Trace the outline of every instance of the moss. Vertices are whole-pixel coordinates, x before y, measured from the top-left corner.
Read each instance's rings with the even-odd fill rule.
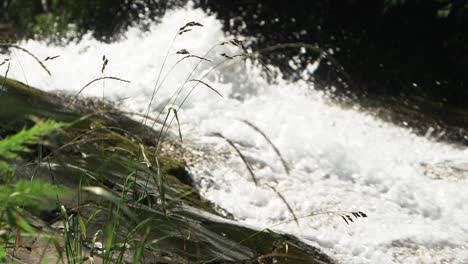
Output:
[[[107,115],[91,115],[82,120],[83,113],[68,109],[60,103],[60,98],[43,92],[14,81],[8,81],[5,90],[0,98],[0,107],[9,102],[10,111],[0,111],[0,134],[11,133],[33,124],[28,116],[34,115],[41,118],[53,119],[64,122],[72,122],[81,118],[80,122],[75,122],[47,139],[41,147],[32,146],[31,149],[40,149],[42,153],[31,153],[24,156],[32,165],[18,167],[17,177],[29,179],[34,172],[35,179],[41,179],[68,187],[75,194],[72,198],[59,200],[67,208],[75,208],[85,204],[87,209],[80,212],[85,218],[93,212],[90,208],[101,209],[111,205],[101,197],[83,194],[79,186],[99,186],[122,198],[138,219],[152,219],[141,230],[151,230],[149,241],[158,241],[156,245],[149,246],[145,253],[153,259],[163,256],[169,256],[176,262],[180,260],[194,262],[206,261],[218,257],[213,263],[238,263],[244,261],[255,263],[281,261],[283,257],[267,255],[284,252],[284,242],[289,245],[288,263],[333,263],[317,249],[302,244],[292,236],[287,236],[287,242],[267,232],[260,232],[228,222],[212,220],[220,216],[212,203],[202,197],[196,188],[183,162],[171,156],[164,155],[158,156],[159,172],[154,163],[154,147],[143,142],[153,142],[159,133],[150,130],[139,123],[125,116],[117,114]],[[132,230],[138,223],[130,218],[121,216],[121,227],[115,238],[123,238],[126,230]],[[87,227],[94,232],[108,225],[109,211],[105,210],[100,219]],[[42,218],[47,219],[53,218],[44,216],[57,214],[51,206],[43,208]],[[162,193],[159,183],[162,174],[165,194],[165,207],[161,206]],[[48,163],[54,166],[42,166],[36,161],[37,157],[46,157]],[[154,166],[148,167],[140,154],[142,149],[146,156]]]
[[[42,98],[45,98],[49,96],[47,93],[37,89],[31,87],[21,82],[14,80],[2,77],[0,77],[0,82],[7,90],[10,94],[15,94],[31,96]]]

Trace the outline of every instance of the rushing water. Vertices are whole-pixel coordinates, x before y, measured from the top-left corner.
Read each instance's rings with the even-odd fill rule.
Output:
[[[292,221],[275,228],[293,233],[309,243],[317,246],[341,263],[468,263],[468,184],[466,168],[468,150],[435,141],[413,134],[410,129],[398,127],[381,121],[369,114],[335,105],[321,92],[314,90],[314,83],[284,81],[280,74],[270,83],[265,80],[265,71],[256,62],[223,63],[203,79],[222,94],[223,99],[202,84],[198,86],[179,114],[185,144],[209,149],[207,159],[191,168],[193,176],[206,197],[233,214],[242,223],[264,228],[292,217],[279,196],[264,184],[272,185],[285,197],[298,216],[321,210],[335,211],[346,210],[365,211],[369,217],[348,225],[338,216],[324,215],[302,219],[299,227]],[[201,56],[215,44],[229,39],[222,30],[220,22],[200,10],[189,7],[168,12],[159,24],[153,26],[150,33],[143,33],[135,29],[127,32],[123,40],[108,45],[89,38],[63,47],[49,46],[42,42],[28,41],[21,44],[40,58],[59,55],[59,58],[45,62],[53,75],[49,76],[28,56],[18,51],[11,54],[12,63],[9,76],[48,91],[63,90],[75,93],[89,81],[102,76],[102,55],[109,59],[104,74],[130,80],[130,84],[109,80],[93,84],[82,93],[87,96],[105,96],[111,100],[118,100],[126,111],[144,112],[152,95],[161,64],[178,28],[189,21],[197,21],[205,25],[177,37],[170,52],[162,78],[181,56],[174,53],[182,48]],[[151,112],[154,117],[156,110],[188,76],[198,60],[188,59],[173,69],[156,96]],[[221,53],[234,54],[241,52],[234,47],[219,46],[206,56],[214,62],[202,62],[191,78],[200,78],[218,61],[222,60]],[[235,143],[253,166],[260,184],[256,187],[241,160],[223,139],[211,136],[212,132],[219,132]],[[291,168],[290,176],[286,174],[274,151],[256,131],[238,120],[245,119],[259,127],[279,149]],[[313,74],[314,65],[310,65],[310,72],[303,74]]]

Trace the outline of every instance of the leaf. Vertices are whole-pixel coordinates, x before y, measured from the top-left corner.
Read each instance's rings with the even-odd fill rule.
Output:
[[[111,222],[108,227],[108,232],[106,240],[105,249],[104,254],[105,252],[104,259],[109,260],[111,255],[111,250],[114,240],[115,227],[116,227],[114,222],[112,219]]]
[[[176,121],[178,125],[178,129],[180,140],[183,141],[182,136],[180,125],[180,124],[177,111],[175,108],[171,107],[169,109],[170,112],[172,110],[174,113],[176,120]]]
[[[142,154],[143,158],[143,163],[145,163],[148,168],[152,167],[152,165],[148,158],[147,157],[145,153],[145,149],[143,144],[139,143],[140,150]]]
[[[99,235],[103,236],[103,232],[102,230],[98,230],[94,235],[92,241],[91,255],[91,257],[93,253],[95,248],[96,248],[97,243],[96,241]],[[102,250],[102,247],[101,247],[98,249]]]
[[[9,169],[9,167],[8,163],[4,161],[0,161],[0,171],[5,171]]]
[[[83,187],[82,190],[92,193],[105,199],[113,203],[119,207],[122,211],[134,220],[136,220],[134,215],[123,202],[119,197],[115,195],[111,192],[101,187],[95,186],[86,186],[88,187]]]
[[[6,256],[6,252],[4,246],[0,245],[0,261],[4,260]]]
[[[31,225],[21,217],[19,217],[19,224],[22,230],[26,232],[26,233],[33,234],[37,234],[37,233]]]
[[[4,207],[11,208],[20,207],[30,209],[34,209],[38,207],[44,203],[48,203],[47,199],[54,198],[58,195],[67,194],[67,189],[58,187],[50,184],[43,181],[38,180],[28,181],[24,180],[20,180],[12,185],[0,185],[0,199],[3,201],[8,200],[8,203],[0,203],[0,209],[4,210]]]
[[[48,134],[54,130],[65,125],[52,120],[47,120],[45,121],[36,123],[34,126],[29,129],[24,129],[16,134],[12,136],[7,137],[0,141],[0,155],[6,158],[19,160],[21,157],[16,153],[21,152],[29,152],[30,150],[24,145],[29,144],[33,144],[38,142],[40,138]],[[4,167],[4,164],[0,166]]]
[[[79,213],[78,215],[78,220],[82,233],[84,239],[88,238],[87,237],[86,225],[85,224],[81,215]]]
[[[151,228],[149,225],[146,229],[145,234],[143,238],[142,244],[136,249],[134,260],[134,263],[140,263],[140,259],[143,255],[145,247],[145,245],[151,233]]]
[[[87,225],[94,219],[96,215],[102,211],[103,210],[99,209],[95,211],[88,217],[88,218],[86,222],[86,226]]]

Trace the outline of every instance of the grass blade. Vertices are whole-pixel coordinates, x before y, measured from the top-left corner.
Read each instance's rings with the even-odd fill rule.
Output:
[[[145,243],[146,244],[151,233],[151,228],[148,226],[146,229],[145,234],[142,241],[141,240],[141,245],[137,248],[135,253],[134,262],[132,263],[140,263],[140,259],[143,255],[145,247]]]
[[[196,82],[200,83],[204,85],[208,88],[215,92],[216,93],[221,97],[223,97],[217,90],[207,83],[201,80],[194,79],[190,79],[192,80],[189,80],[189,82]]]
[[[123,82],[128,83],[130,83],[130,81],[126,80],[116,77],[99,77],[101,78],[97,78],[89,82],[79,90],[79,92],[74,96],[72,100],[69,104],[69,106],[73,104],[76,100],[78,96],[82,93],[83,90],[95,82],[102,80],[109,79]]]
[[[51,76],[51,73],[43,63],[40,59],[39,59],[32,53],[26,49],[19,46],[15,44],[7,43],[0,43],[0,46],[14,48],[18,49],[26,53],[31,56],[34,60],[36,60],[43,69]]]
[[[290,205],[287,201],[285,197],[275,188],[272,186],[268,184],[264,184],[268,187],[274,191],[277,195],[283,202],[286,206],[288,210],[291,214],[298,227],[300,226],[299,223],[298,219],[294,211]]]
[[[246,120],[239,120],[249,126],[262,136],[264,137],[264,138],[269,144],[273,149],[281,161],[286,173],[286,174],[290,175],[290,170],[288,165],[286,161],[283,157],[279,150],[275,145],[268,137],[264,132],[250,122]]]
[[[214,136],[222,138],[231,146],[232,146],[242,160],[246,166],[256,186],[257,185],[258,187],[258,182],[252,168],[244,156],[240,151],[235,145],[234,143],[219,133],[213,133],[212,136]]]
[[[2,88],[1,86],[0,89],[4,89],[7,79],[8,74],[10,69],[10,62],[8,62],[6,72],[5,70],[4,80],[2,84]]]
[[[108,225],[107,235],[104,253],[104,263],[112,263],[112,246],[114,242],[114,234],[116,227],[115,220],[113,217],[113,212],[111,212],[111,218],[109,226]]]
[[[171,107],[169,109],[170,112],[172,110],[174,113],[174,115],[176,119],[178,125],[178,129],[180,140],[183,141],[182,136],[180,125],[180,124],[177,111],[175,108]]]
[[[131,220],[136,220],[134,215],[123,202],[119,197],[115,195],[111,192],[101,187],[95,186],[86,186],[88,187],[83,187],[82,190],[92,193],[98,196],[102,197],[116,205],[120,209],[131,218],[133,219]]]
[[[87,231],[86,226],[82,217],[79,213],[77,216],[78,216],[78,220],[83,237],[85,240],[87,237]]]

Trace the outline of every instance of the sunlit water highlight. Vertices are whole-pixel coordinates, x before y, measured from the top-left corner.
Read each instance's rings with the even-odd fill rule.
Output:
[[[319,247],[341,263],[468,263],[468,181],[462,168],[455,177],[436,177],[427,171],[440,170],[441,164],[451,164],[446,169],[449,175],[455,172],[450,166],[465,168],[468,156],[467,150],[414,135],[410,129],[390,125],[356,109],[345,109],[332,103],[310,83],[302,81],[292,82],[277,78],[273,85],[268,83],[260,66],[250,62],[222,65],[205,79],[225,97],[221,98],[208,88],[199,85],[179,114],[186,145],[210,147],[210,153],[228,153],[195,165],[191,170],[203,193],[206,197],[233,214],[240,222],[261,228],[267,227],[291,217],[282,201],[265,183],[272,185],[287,199],[298,216],[321,210],[357,210],[366,212],[369,217],[347,226],[340,217],[324,215],[300,220],[300,228],[293,222],[278,226],[278,230],[294,233],[309,243]],[[184,48],[200,57],[215,44],[229,39],[222,30],[220,21],[198,9],[188,7],[168,12],[162,19],[162,23],[153,26],[150,33],[143,33],[135,29],[128,31],[123,40],[108,44],[101,43],[91,38],[63,47],[56,47],[32,40],[20,44],[41,58],[60,55],[57,59],[45,63],[54,75],[50,78],[32,59],[18,51],[11,55],[12,64],[9,76],[47,91],[62,90],[75,93],[90,80],[104,76],[101,72],[103,54],[110,60],[104,74],[130,80],[131,85],[109,80],[95,84],[82,93],[87,96],[104,96],[111,100],[121,100],[122,109],[143,113],[151,97],[158,72],[167,50],[178,28],[189,21],[197,21],[205,25],[177,38],[170,53],[163,75],[181,56],[173,53]],[[174,69],[157,95],[151,114],[156,115],[156,107],[173,93],[187,77],[198,60],[187,60]],[[256,188],[241,160],[222,139],[209,135],[217,131],[236,143],[254,167],[259,184]],[[238,120],[248,120],[263,130],[279,149],[291,168],[289,177],[285,172],[273,150],[258,133]],[[220,52],[234,54],[240,50],[219,47],[207,57],[220,61]],[[208,71],[213,63],[202,63],[193,77],[198,78]]]

